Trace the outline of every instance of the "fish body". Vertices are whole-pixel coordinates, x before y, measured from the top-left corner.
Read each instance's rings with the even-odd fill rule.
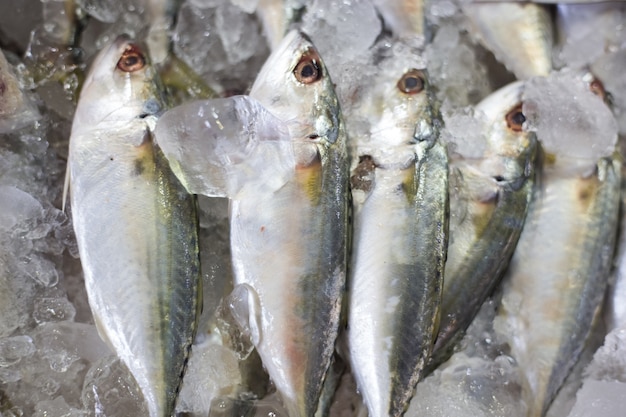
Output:
[[[469,3],[464,5],[463,9],[480,41],[494,54],[496,58],[520,79],[525,79],[535,76],[545,76],[549,74],[552,68],[553,27],[549,10],[545,6],[531,3],[498,2],[496,3]]]
[[[511,348],[511,353],[525,373],[528,384],[527,402],[529,406],[529,416],[542,416],[582,351],[586,338],[603,299],[614,247],[619,203],[621,161],[611,156],[599,159],[592,170],[585,173],[572,169],[579,161],[557,156],[543,163],[540,187],[536,187],[523,231],[503,282],[503,295],[496,319],[497,327],[505,336]]]
[[[200,303],[201,288],[197,239],[197,218],[195,202],[171,172],[164,156],[153,140],[150,126],[164,105],[160,93],[155,71],[140,48],[124,37],[120,37],[99,54],[83,87],[72,129],[68,166],[71,192],[72,215],[90,306],[101,337],[109,344],[131,372],[142,391],[151,417],[168,417],[172,414],[194,335]]]
[[[429,364],[431,368],[447,359],[452,353],[453,348],[480,309],[483,302],[499,282],[514,251],[525,221],[533,190],[537,142],[535,133],[521,129],[524,118],[521,109],[523,82],[516,82],[497,91],[476,106],[477,117],[484,116],[486,147],[482,158],[452,157],[450,165],[450,205],[451,209],[450,234],[442,300],[440,328]]]
[[[338,332],[346,271],[348,220],[348,184],[346,139],[338,103],[329,75],[312,43],[300,32],[289,33],[263,66],[249,95],[189,104],[186,110],[173,109],[161,118],[156,132],[158,140],[177,173],[191,192],[229,196],[230,202],[231,249],[235,285],[247,287],[251,337],[266,369],[291,417],[313,416],[317,408],[325,376],[330,365]],[[185,146],[178,146],[176,138],[183,131]]]
[[[369,114],[370,128],[366,135],[351,137],[351,178],[354,224],[350,274],[348,281],[349,294],[347,339],[350,365],[370,416],[401,416],[407,408],[430,352],[437,328],[448,232],[448,168],[446,151],[439,141],[439,123],[421,59],[407,50],[398,59],[388,56],[381,62],[375,78],[370,81],[359,108]]]

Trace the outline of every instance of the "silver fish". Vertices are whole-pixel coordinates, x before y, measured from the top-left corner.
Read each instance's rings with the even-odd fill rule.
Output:
[[[485,299],[499,282],[512,256],[524,224],[533,190],[537,141],[534,133],[521,129],[525,120],[522,109],[523,82],[515,82],[493,93],[476,106],[477,117],[483,116],[486,147],[482,158],[451,157],[450,170],[450,240],[446,264],[439,331],[429,364],[430,369],[445,360],[452,354],[452,349],[478,312]]]
[[[621,161],[610,153],[617,139],[611,138],[609,149],[603,156],[594,156],[595,148],[572,141],[571,135],[565,133],[558,137],[567,146],[556,147],[548,137],[548,133],[538,129],[537,136],[544,149],[540,185],[536,187],[523,231],[503,282],[503,294],[495,325],[511,347],[511,356],[517,360],[527,379],[526,399],[529,406],[529,416],[535,417],[544,415],[553,398],[580,355],[594,318],[598,314],[606,288],[616,236],[620,196]],[[550,95],[549,85],[539,79],[532,81],[539,86],[538,93]],[[570,81],[567,86],[578,102],[583,99],[584,90],[578,91]],[[524,96],[525,107],[542,106],[526,92]],[[604,149],[598,138],[589,138],[598,149]],[[567,132],[562,126],[556,131]],[[552,101],[552,106],[560,105]]]
[[[463,9],[480,41],[512,72],[520,79],[526,79],[532,76],[545,76],[549,74],[552,68],[553,27],[549,10],[543,5],[528,3],[500,3],[470,3],[464,4]]]
[[[380,62],[358,108],[369,115],[370,129],[365,135],[351,137],[351,181],[353,202],[354,232],[348,290],[349,297],[347,338],[350,364],[359,390],[372,417],[399,416],[404,413],[414,392],[436,335],[448,233],[448,163],[446,151],[438,140],[440,127],[423,62],[410,48],[396,58],[392,52]]]
[[[250,92],[250,96],[192,103],[170,111],[159,120],[156,135],[174,169],[191,192],[227,196],[231,199],[231,250],[236,284],[249,287],[250,325],[253,342],[291,417],[312,416],[316,411],[324,379],[330,364],[338,331],[346,270],[348,219],[348,185],[346,140],[340,111],[331,80],[314,46],[303,34],[294,31],[288,34],[266,62]]]
[[[158,113],[163,110],[164,103],[156,73],[141,48],[125,37],[121,37],[102,50],[94,62],[83,87],[72,127],[68,164],[72,214],[90,306],[101,337],[107,341],[131,372],[142,391],[151,417],[168,417],[172,415],[196,327],[196,319],[201,305],[196,206],[194,201],[171,172],[164,156],[153,140],[152,131]]]

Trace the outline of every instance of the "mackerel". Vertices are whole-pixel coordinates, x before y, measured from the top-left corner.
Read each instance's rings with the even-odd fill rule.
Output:
[[[168,417],[172,415],[196,328],[196,321],[201,305],[201,288],[195,200],[185,190],[170,170],[167,162],[153,138],[152,129],[159,114],[164,108],[159,81],[143,50],[126,37],[121,37],[102,50],[94,62],[81,93],[72,128],[68,164],[72,214],[89,302],[99,333],[128,368],[141,389],[151,417]]]

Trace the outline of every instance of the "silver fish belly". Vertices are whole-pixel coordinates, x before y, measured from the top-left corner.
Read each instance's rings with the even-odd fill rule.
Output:
[[[197,239],[197,218],[195,201],[178,182],[161,151],[153,142],[148,123],[134,110],[143,108],[145,88],[149,88],[152,82],[139,78],[150,78],[151,70],[131,66],[130,74],[114,69],[118,59],[125,64],[142,63],[149,67],[139,49],[123,37],[101,52],[83,90],[71,136],[69,161],[72,215],[91,309],[100,334],[127,366],[141,389],[151,417],[168,417],[172,414],[195,331],[200,302],[201,287]],[[111,120],[105,115],[100,123],[91,124],[84,121],[99,115],[91,106],[104,107],[99,100],[110,100],[128,116]],[[116,90],[117,85],[126,85],[129,90]],[[127,101],[114,101],[127,96]]]
[[[377,78],[370,83],[360,106],[367,110],[371,126],[369,134],[352,138],[351,182],[354,224],[350,274],[348,280],[348,320],[347,341],[351,368],[370,416],[401,416],[407,408],[431,350],[437,328],[448,232],[448,163],[446,149],[438,142],[439,130],[429,91],[427,76],[413,54],[407,53],[404,60],[386,59],[381,62]]]

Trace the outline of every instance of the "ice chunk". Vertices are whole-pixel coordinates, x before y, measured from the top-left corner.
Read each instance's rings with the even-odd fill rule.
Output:
[[[227,1],[211,2],[194,0],[183,3],[179,12],[173,36],[174,52],[210,85],[217,91],[231,91],[242,92],[247,90],[252,83],[269,52],[258,22],[249,14]]]
[[[617,381],[626,383],[626,328],[617,328],[609,333],[605,338],[604,345],[596,351],[593,360],[586,370],[587,377],[599,381]]]
[[[49,400],[40,402],[36,405],[33,417],[86,417],[86,412],[70,407],[62,396],[57,396],[54,400],[50,401]]]
[[[295,151],[286,125],[272,115],[256,101],[246,96],[239,96],[226,99],[199,101],[182,105],[167,112],[159,119],[155,133],[157,142],[164,152],[177,176],[190,192],[211,196],[228,196],[233,198],[246,187],[262,187],[271,192],[279,188],[290,179],[295,171]]]
[[[61,321],[72,321],[76,315],[76,310],[72,304],[65,298],[54,298],[46,297],[36,300],[34,308],[33,317],[37,323]]]
[[[223,299],[218,318],[220,323],[221,333],[227,337],[228,343],[239,356],[241,360],[246,359],[254,347],[260,340],[261,323],[260,322],[260,306],[257,294],[253,288],[246,284],[238,284],[234,289],[231,294]]]
[[[621,417],[625,414],[623,405],[626,400],[626,383],[620,382],[594,381],[587,381],[577,395],[576,403],[569,417],[595,417],[599,416],[606,417]]]
[[[490,93],[492,89],[489,82],[488,73],[484,60],[474,44],[469,39],[466,33],[461,31],[457,21],[446,21],[443,25],[439,28],[433,40],[425,49],[425,56],[431,81],[440,100],[448,102],[448,106],[455,108],[475,104]]]
[[[0,185],[0,229],[7,233],[15,227],[26,221],[43,215],[43,208],[39,201],[27,193],[14,186],[6,185]]]
[[[112,355],[103,357],[90,368],[85,377],[82,393],[82,403],[84,408],[89,411],[91,415],[102,416],[145,416],[149,415],[143,396],[137,384],[128,370],[116,356]]]
[[[13,337],[0,339],[0,367],[7,367],[18,363],[22,358],[30,356],[35,352],[35,347],[32,340],[29,336],[15,336]]]
[[[523,96],[523,112],[526,117],[526,129],[535,132],[545,151],[558,157],[564,157],[596,162],[599,158],[611,155],[617,142],[617,124],[610,110],[598,95],[593,94],[579,72],[564,70],[552,74],[548,77],[535,77],[527,82]]]
[[[224,2],[217,10],[215,22],[215,27],[218,32],[226,54],[227,61],[231,64],[237,64],[245,61],[254,56],[259,46],[257,42],[248,42],[250,35],[247,31],[256,26],[252,16],[246,13],[242,13],[241,9],[227,2]]]
[[[458,154],[466,158],[480,158],[484,156],[487,150],[488,141],[485,138],[486,126],[483,119],[484,115],[478,114],[474,114],[473,107],[464,107],[449,112],[443,113],[443,118],[445,127],[441,133],[441,141],[448,144],[449,152]]]
[[[22,87],[12,68],[5,58],[4,54],[0,50],[0,133],[5,133],[17,130],[33,123],[41,117],[35,106],[27,95],[22,91]]]
[[[38,326],[33,333],[33,338],[38,349],[38,353],[48,362],[50,368],[58,372],[65,372],[72,363],[80,359],[85,359],[90,362],[94,362],[110,352],[109,349],[100,338],[96,331],[95,326],[81,323],[65,322],[58,322],[56,323],[45,323]]]
[[[382,24],[373,5],[370,0],[314,0],[307,8],[302,20],[302,29],[312,40],[323,59],[332,77],[336,70],[342,64],[362,55],[372,46],[382,30]]]
[[[557,22],[559,33],[559,49],[556,56],[559,65],[574,68],[582,68],[592,63],[607,52],[614,52],[623,47],[626,37],[626,29],[624,22],[626,18],[626,5],[622,2],[608,2],[597,4],[557,4]]]
[[[224,395],[234,395],[241,381],[237,356],[234,352],[216,342],[215,340],[208,339],[200,343],[193,345],[187,371],[184,378],[176,409],[177,412],[192,412],[204,416],[208,415],[212,402],[216,397]]]

